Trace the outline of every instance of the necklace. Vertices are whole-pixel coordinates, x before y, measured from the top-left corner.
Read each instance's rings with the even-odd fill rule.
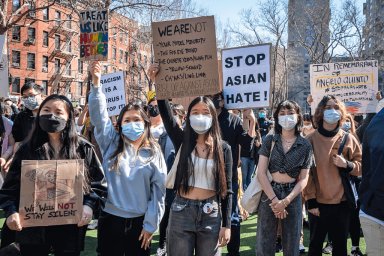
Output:
[[[198,144],[196,144],[196,148],[199,149],[204,153],[208,148],[206,145],[202,146]]]
[[[281,137],[282,138],[283,146],[284,150],[287,152],[292,146],[296,140],[296,137],[294,137],[294,138],[290,140],[286,140],[285,138]]]

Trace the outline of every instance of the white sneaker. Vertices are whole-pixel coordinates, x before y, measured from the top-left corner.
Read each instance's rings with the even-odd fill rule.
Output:
[[[305,253],[306,251],[306,249],[303,244],[300,244],[299,247],[299,252],[301,253]]]

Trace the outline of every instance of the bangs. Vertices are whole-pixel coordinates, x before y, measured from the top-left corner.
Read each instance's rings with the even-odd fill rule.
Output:
[[[296,105],[291,101],[287,100],[285,101],[280,104],[280,107],[279,112],[281,109],[296,110]]]

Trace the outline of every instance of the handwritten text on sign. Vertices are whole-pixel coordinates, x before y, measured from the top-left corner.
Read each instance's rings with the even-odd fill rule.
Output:
[[[152,31],[155,59],[159,63],[161,68],[156,81],[156,93],[158,99],[163,99],[212,94],[219,92],[219,83],[216,46],[215,27],[213,16],[196,18],[152,23]]]
[[[84,170],[84,160],[23,160],[21,171],[21,182],[19,210],[21,223],[22,227],[46,226],[70,224],[77,224],[80,220],[82,214]]]
[[[222,54],[223,84],[223,88],[225,107],[229,109],[237,109],[248,108],[265,107],[269,107],[270,77],[270,44],[265,44],[263,45],[259,45],[239,48],[223,49]]]
[[[314,105],[317,106],[317,105],[325,95],[332,95],[344,102],[349,113],[375,113],[377,102],[375,96],[378,89],[378,62],[375,60],[368,60],[366,61],[344,62],[334,63],[314,64],[310,66],[311,86],[311,93],[314,100]]]
[[[119,72],[103,75],[101,77],[101,82],[103,90],[106,96],[108,115],[111,116],[119,115],[121,110],[126,104],[125,89],[124,74],[123,70]]]
[[[83,60],[95,60],[106,61],[108,58],[108,10],[95,10],[91,11],[80,12],[80,58]]]

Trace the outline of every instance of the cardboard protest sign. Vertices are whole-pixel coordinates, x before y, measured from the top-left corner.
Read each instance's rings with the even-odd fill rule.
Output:
[[[219,86],[215,29],[214,16],[203,17],[152,23],[152,27],[153,45],[155,58],[160,66],[160,71],[157,76],[156,83],[156,91],[158,99],[164,99],[214,94],[220,91]]]
[[[222,51],[222,73],[223,90],[225,107],[228,109],[237,109],[252,108],[269,107],[270,90],[271,80],[271,62],[270,58],[271,44],[262,44],[261,45],[224,49]]]
[[[313,64],[310,67],[310,71],[311,83],[310,81],[311,92],[314,102],[313,106],[317,106],[318,104],[325,95],[332,95],[344,102],[349,113],[375,113],[377,102],[375,96],[378,89],[378,61],[374,60],[368,60],[366,61],[342,62],[333,63]]]
[[[88,11],[80,12],[80,59],[86,61],[90,60],[107,61],[108,59],[108,10],[90,10]]]
[[[108,115],[111,116],[119,115],[121,110],[126,104],[125,82],[124,77],[124,71],[114,73],[106,74],[101,76],[101,80],[102,88],[106,96]]]
[[[84,160],[79,160],[22,160],[20,199],[19,209],[20,219],[22,227],[47,226],[71,224],[77,224],[81,219],[83,204]]]

